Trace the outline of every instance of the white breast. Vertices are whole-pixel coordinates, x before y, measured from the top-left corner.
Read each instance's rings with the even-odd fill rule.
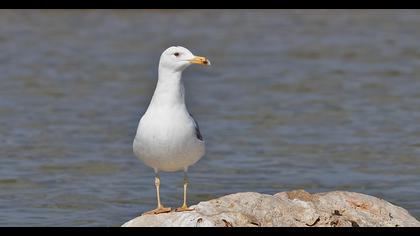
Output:
[[[176,107],[160,107],[153,109],[148,109],[140,121],[138,127],[136,136],[133,143],[133,148],[135,155],[147,165],[151,167],[156,171],[175,171],[186,170],[191,165],[197,162],[205,153],[205,146],[203,141],[199,140],[196,136],[194,123],[186,109],[182,107],[174,106]]]

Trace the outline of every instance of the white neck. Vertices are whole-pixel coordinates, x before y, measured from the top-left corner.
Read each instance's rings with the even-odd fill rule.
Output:
[[[158,75],[158,81],[151,101],[150,106],[170,106],[170,107],[178,105],[185,105],[184,92],[184,87],[181,79],[182,71],[174,71],[166,69],[159,68]]]

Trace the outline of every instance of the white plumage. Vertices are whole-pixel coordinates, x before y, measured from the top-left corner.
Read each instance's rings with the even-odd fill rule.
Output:
[[[154,169],[156,176],[155,182],[157,190],[158,207],[148,213],[156,213],[169,212],[171,208],[165,208],[160,204],[159,189],[160,180],[158,175],[159,171],[185,171],[184,186],[184,205],[176,210],[191,210],[186,205],[186,187],[188,183],[186,174],[189,167],[202,158],[205,153],[205,144],[198,127],[197,123],[188,111],[185,102],[184,93],[184,89],[182,81],[182,71],[192,64],[198,64],[211,65],[207,58],[195,56],[187,49],[183,47],[178,46],[168,48],[162,53],[159,64],[158,75],[158,81],[152,98],[147,110],[140,120],[135,138],[133,144],[133,150],[136,156],[148,166]]]

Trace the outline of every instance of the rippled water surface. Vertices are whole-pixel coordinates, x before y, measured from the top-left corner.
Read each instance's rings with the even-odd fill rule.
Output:
[[[136,159],[132,152],[132,143],[139,119],[147,107],[156,82],[158,61],[162,51],[171,45],[183,45],[196,54],[206,56],[212,61],[212,67],[191,66],[184,74],[188,105],[198,122],[207,144],[207,155],[190,169],[190,204],[235,192],[254,191],[271,194],[301,188],[311,192],[343,190],[365,193],[380,197],[405,208],[416,217],[420,217],[420,11],[385,11],[269,10],[247,11],[151,10],[147,11],[51,10],[1,10],[0,18],[0,226],[117,226],[155,206],[154,172]],[[182,202],[182,173],[165,173],[161,175],[163,201],[167,206],[177,207]]]

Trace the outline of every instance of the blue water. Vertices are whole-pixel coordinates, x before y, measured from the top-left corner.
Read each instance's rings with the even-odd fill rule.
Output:
[[[190,183],[189,198],[190,205],[234,192],[253,191],[270,194],[302,188],[310,192],[341,190],[360,192],[379,197],[405,208],[415,217],[420,218],[420,30],[420,11],[397,10],[110,10],[1,10],[0,18],[0,226],[117,226],[155,206],[154,172],[137,160],[132,152],[132,143],[139,120],[150,100],[157,79],[157,64],[162,51],[171,45],[183,45],[196,54],[208,57],[212,63],[211,67],[190,66],[184,74],[188,107],[198,122],[207,145],[207,155],[189,170]],[[175,208],[182,203],[182,173],[163,173],[161,191],[163,203]]]

